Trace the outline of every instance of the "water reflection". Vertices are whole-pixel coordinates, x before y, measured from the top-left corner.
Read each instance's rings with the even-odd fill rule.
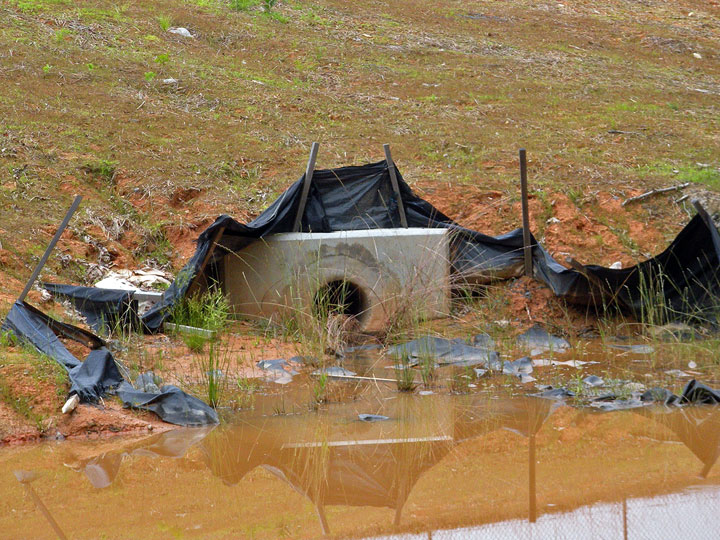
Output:
[[[132,455],[179,458],[199,442],[203,461],[214,476],[229,486],[235,485],[258,466],[264,468],[313,503],[324,534],[331,533],[324,507],[332,505],[385,507],[395,510],[394,526],[400,525],[404,505],[418,479],[459,444],[498,429],[506,429],[529,439],[528,466],[529,520],[536,520],[535,457],[535,435],[560,403],[552,400],[530,397],[507,400],[490,400],[486,398],[422,399],[402,396],[383,405],[377,413],[389,416],[391,421],[375,423],[351,422],[339,425],[322,416],[304,417],[278,417],[252,421],[244,421],[215,428],[175,430],[147,439],[121,451],[107,452],[83,461],[75,469],[83,471],[94,488],[105,488],[114,481],[125,458]]]
[[[699,477],[706,478],[720,455],[720,410],[714,406],[696,406],[679,409],[670,409],[663,407],[640,409],[640,413],[648,416],[658,423],[667,427],[676,435],[677,440],[683,443],[702,462],[703,466],[699,473]]]
[[[121,450],[115,450],[99,454],[89,459],[82,460],[71,468],[84,472],[93,487],[100,489],[110,486],[118,475],[123,461],[129,456],[142,456],[176,458],[181,458],[186,455],[187,450],[204,439],[215,426],[196,428],[183,428],[166,432],[144,439]]]
[[[550,438],[563,430],[580,430],[579,439],[567,438],[568,446],[592,434],[600,419],[610,419],[610,434],[630,432],[639,420],[645,433],[653,422],[659,428],[642,436],[644,441],[673,439],[682,442],[701,463],[700,475],[707,478],[720,454],[720,409],[707,407],[689,407],[681,409],[650,408],[624,413],[575,412],[553,400],[538,398],[493,399],[477,396],[401,396],[379,401],[371,407],[369,402],[336,405],[325,413],[268,417],[243,417],[215,428],[181,429],[157,435],[74,461],[71,468],[82,473],[93,487],[105,492],[114,483],[125,465],[144,457],[185,459],[210,472],[209,483],[236,487],[254,471],[266,471],[313,504],[322,533],[328,534],[342,525],[328,513],[328,506],[388,508],[395,515],[377,526],[386,531],[417,520],[402,516],[409,499],[427,474],[433,483],[422,488],[423,497],[442,491],[444,478],[429,472],[438,467],[446,472],[449,453],[471,451],[471,455],[456,460],[469,459],[489,464],[510,460],[519,465],[527,458],[527,465],[512,470],[513,480],[506,485],[510,491],[518,481],[528,484],[527,503],[516,497],[513,502],[523,513],[486,513],[468,507],[458,512],[472,523],[497,523],[482,527],[500,527],[512,515],[527,515],[526,526],[537,523],[542,530],[561,513],[547,504],[557,498],[566,500],[564,511],[587,503],[596,486],[583,484],[569,488],[563,482],[563,466],[558,457],[542,450]],[[625,500],[633,495],[619,481],[613,494],[626,534],[634,503]],[[60,538],[62,532],[35,491],[28,492]],[[368,423],[356,420],[358,411],[388,416],[388,421]],[[476,494],[487,491],[491,478],[469,478],[463,488],[475,482]],[[539,511],[537,477],[543,474],[540,488],[545,506]],[[634,474],[643,475],[645,464],[641,459],[633,467]],[[577,489],[575,498],[562,498],[562,489]],[[181,472],[177,488],[192,491],[192,486],[183,485]],[[608,480],[616,474],[606,462]],[[508,445],[507,456],[497,442]],[[565,412],[552,421],[559,408]],[[26,491],[33,488],[24,482]],[[487,470],[486,464],[476,470]]]

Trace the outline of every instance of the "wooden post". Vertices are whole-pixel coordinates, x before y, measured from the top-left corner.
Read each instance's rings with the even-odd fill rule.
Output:
[[[319,147],[319,143],[313,142],[311,147],[310,156],[307,164],[300,201],[294,223],[293,230],[295,232],[299,232],[301,227],[302,217],[303,216],[312,179]]]
[[[389,144],[384,144],[383,147],[393,190],[397,198],[398,204],[398,210],[401,224],[404,228],[408,228],[408,225],[403,202],[398,183],[395,165],[392,158]]]
[[[39,275],[46,263],[50,255],[79,205],[83,196],[77,195],[74,200],[64,219],[60,225],[54,236],[31,276],[20,296],[18,298],[17,302],[23,302]]]
[[[222,225],[214,234],[207,252],[199,268],[188,287],[185,296],[189,298],[193,296],[199,289],[200,285],[200,280],[209,261],[217,245],[220,240],[225,229]]]
[[[525,148],[519,149],[520,168],[521,190],[522,216],[523,232],[524,260],[524,272],[526,276],[532,277],[533,271],[531,237],[529,222],[528,192],[527,183],[527,176],[526,153]]]

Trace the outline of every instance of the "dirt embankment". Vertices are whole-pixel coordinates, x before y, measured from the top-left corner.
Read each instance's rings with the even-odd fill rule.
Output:
[[[44,359],[19,347],[5,347],[6,356],[0,362],[0,436],[0,444],[7,444],[38,441],[43,438],[60,439],[71,437],[98,437],[119,433],[143,432],[169,429],[170,426],[160,421],[153,414],[133,412],[123,409],[120,404],[110,399],[96,405],[81,404],[71,414],[62,414],[61,409],[67,397],[68,383],[64,370],[48,359]]]

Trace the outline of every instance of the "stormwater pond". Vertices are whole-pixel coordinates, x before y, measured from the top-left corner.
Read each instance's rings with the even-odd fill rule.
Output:
[[[608,346],[589,342],[565,351],[533,351],[529,354],[483,354],[462,343],[435,340],[432,366],[409,343],[398,357],[369,348],[346,354],[336,365],[316,369],[297,361],[265,360],[258,362],[258,378],[230,380],[237,391],[221,410],[222,423],[212,427],[175,429],[142,436],[74,439],[0,448],[0,539],[320,538],[716,538],[720,517],[720,406],[692,403],[678,404],[650,391],[669,386],[676,395],[693,375],[717,386],[715,357],[688,365],[688,358],[674,346]],[[399,391],[405,370],[409,373],[407,391]]]
[[[319,537],[466,538],[713,538],[720,519],[720,411],[717,407],[695,406],[671,409],[661,405],[614,412],[574,408],[549,398],[466,395],[379,394],[298,414],[265,414],[262,407],[232,415],[231,419],[213,428],[183,428],[145,437],[54,442],[0,450],[0,538],[314,538]]]

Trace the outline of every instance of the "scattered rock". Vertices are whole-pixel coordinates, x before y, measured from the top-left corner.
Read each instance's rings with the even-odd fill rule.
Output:
[[[676,402],[678,398],[671,392],[667,389],[658,387],[646,390],[640,397],[640,400],[644,402],[655,402],[659,403],[670,404]]]
[[[449,339],[425,336],[404,344],[395,345],[388,348],[388,354],[397,358],[405,356],[416,364],[416,360],[423,358],[432,358],[440,365],[471,366],[482,364],[492,369],[499,369],[501,365],[498,353],[487,348],[467,345],[462,339]]]
[[[270,382],[283,385],[292,382],[293,376],[298,374],[298,372],[294,370],[286,360],[282,359],[275,359],[271,360],[264,360],[258,361],[256,365],[261,369],[267,373],[265,379]]]
[[[608,347],[615,349],[629,352],[635,354],[651,354],[655,351],[654,347],[647,345],[635,345],[613,344],[609,344]]]
[[[525,373],[527,374],[532,373],[533,369],[533,364],[532,360],[528,357],[523,357],[514,361],[505,361],[503,364],[503,374],[510,374],[517,375],[521,373]]]
[[[555,388],[551,386],[539,385],[538,388],[544,388],[540,394],[535,394],[536,396],[551,399],[556,399],[560,400],[575,396],[575,394],[563,387]]]
[[[684,340],[691,339],[698,337],[698,332],[693,328],[688,325],[680,323],[671,323],[660,326],[650,326],[647,330],[652,337],[658,339]]]
[[[673,370],[666,370],[665,373],[670,376],[679,378],[690,377],[690,375],[680,370],[675,369]]]
[[[644,391],[646,387],[642,383],[636,382],[626,382],[622,387],[623,391],[634,393],[638,393]]]
[[[472,337],[471,344],[476,347],[482,347],[490,349],[495,347],[495,342],[489,334],[483,332]]]
[[[474,368],[474,371],[477,378],[479,378],[483,376],[488,373],[489,370],[481,368]]]

